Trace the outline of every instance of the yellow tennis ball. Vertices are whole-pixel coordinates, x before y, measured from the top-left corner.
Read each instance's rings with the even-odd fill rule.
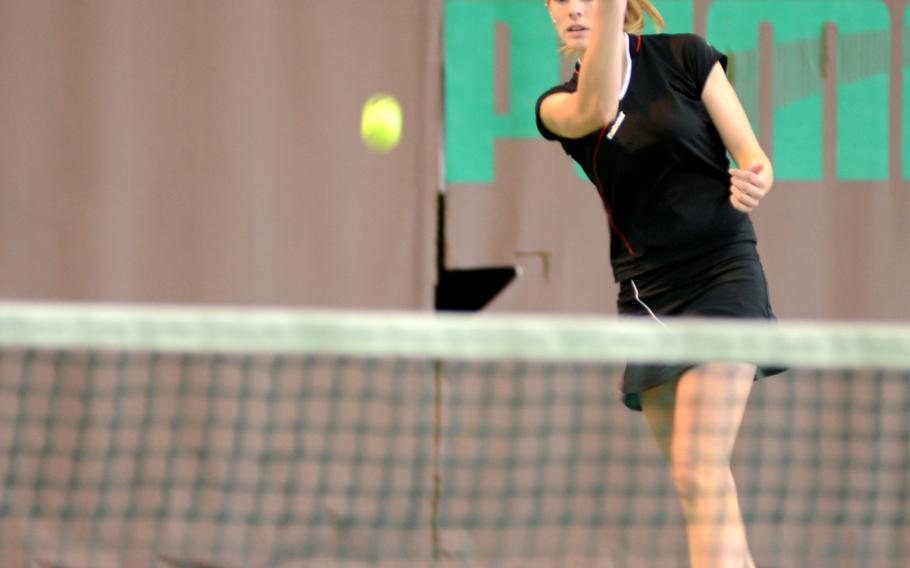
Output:
[[[377,94],[368,99],[363,108],[361,123],[361,137],[366,146],[370,149],[377,152],[387,152],[395,148],[400,140],[403,120],[400,105],[394,97],[382,94]]]

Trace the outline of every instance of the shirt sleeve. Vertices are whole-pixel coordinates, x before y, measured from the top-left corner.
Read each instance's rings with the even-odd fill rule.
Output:
[[[541,105],[544,99],[553,94],[564,92],[573,92],[565,85],[561,85],[550,89],[541,95],[537,100],[535,109],[536,115],[536,122],[538,130],[543,137],[548,140],[560,140],[561,138],[556,134],[550,131],[543,123],[540,112]]]
[[[727,56],[713,47],[703,38],[695,34],[688,34],[686,39],[683,60],[689,75],[693,81],[696,95],[700,97],[708,77],[715,64],[719,62],[726,73],[728,63]]]

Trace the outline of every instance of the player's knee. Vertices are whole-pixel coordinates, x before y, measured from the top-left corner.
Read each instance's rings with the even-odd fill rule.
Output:
[[[729,466],[725,464],[684,464],[674,463],[671,467],[674,484],[680,497],[684,503],[694,502],[700,499],[722,497],[735,490],[730,473]]]

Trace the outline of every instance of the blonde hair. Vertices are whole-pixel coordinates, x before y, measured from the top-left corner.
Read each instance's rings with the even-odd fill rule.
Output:
[[[652,3],[648,0],[628,0],[625,16],[624,31],[635,34],[641,34],[644,29],[645,23],[645,13],[650,18],[658,32],[662,31],[665,26],[665,23],[660,13]]]
[[[643,32],[645,25],[645,14],[653,23],[657,32],[661,32],[665,27],[665,21],[660,13],[650,0],[627,0],[627,4],[624,21],[624,31],[629,33],[640,34]],[[573,50],[564,45],[560,47],[560,52],[566,55],[573,55]],[[551,0],[546,0],[545,4],[548,6]]]

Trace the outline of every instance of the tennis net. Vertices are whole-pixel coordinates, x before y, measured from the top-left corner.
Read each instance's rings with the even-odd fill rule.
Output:
[[[476,316],[378,312],[308,311],[9,303],[0,305],[0,554],[4,566],[552,566],[667,567],[688,565],[683,518],[667,468],[640,414],[624,409],[617,386],[625,363],[744,361],[790,368],[787,373],[755,383],[732,462],[752,548],[759,566],[907,566],[910,551],[910,327],[897,325],[675,321],[666,329],[644,320],[519,316]]]

